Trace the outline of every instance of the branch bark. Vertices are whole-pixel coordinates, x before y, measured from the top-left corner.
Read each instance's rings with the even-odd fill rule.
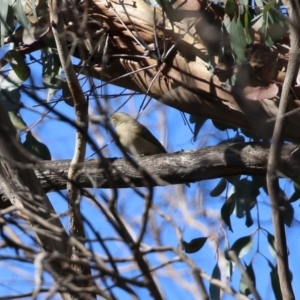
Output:
[[[116,1],[111,1],[109,6],[107,0],[90,1],[80,1],[78,8],[82,17],[82,24],[90,16],[92,21],[86,23],[84,38],[79,41],[80,47],[74,53],[79,59],[90,58],[83,65],[77,66],[76,71],[120,86],[142,93],[146,92],[151,85],[148,95],[161,102],[182,111],[206,118],[211,118],[229,125],[239,127],[256,136],[267,138],[271,138],[278,109],[278,96],[270,99],[254,100],[245,99],[236,95],[229,89],[224,88],[223,84],[207,68],[208,57],[206,53],[207,45],[202,38],[203,32],[212,31],[218,38],[218,30],[220,30],[220,21],[224,13],[223,9],[205,1],[194,1],[198,5],[193,12],[193,17],[184,19],[180,22],[175,22],[173,28],[169,23],[162,27],[162,15],[159,9],[156,9],[156,21],[153,16],[153,8],[146,4],[144,0],[136,0],[133,5],[131,1],[122,1],[122,5]],[[145,46],[155,42],[155,34],[159,43],[163,43],[167,50],[176,42],[176,46],[167,59],[162,62],[149,55],[144,55]],[[293,129],[300,126],[299,112],[295,112],[288,119],[285,127],[284,138],[295,143],[300,143],[299,133]],[[103,48],[100,43],[103,33],[108,33],[108,52],[109,64],[103,64]],[[37,43],[15,49],[23,54],[37,50]],[[78,38],[76,25],[72,22],[66,23],[66,30]],[[63,11],[65,20],[72,20],[70,10]],[[299,107],[299,100],[295,99],[291,104],[290,109]],[[160,72],[157,77],[157,66],[161,63]],[[124,6],[130,17],[130,21],[125,13]],[[84,44],[89,44],[90,48],[84,48]],[[138,44],[135,39],[143,39]],[[189,27],[196,20],[195,26]],[[186,17],[180,7],[182,16]],[[88,6],[93,8],[88,12]],[[244,74],[246,79],[249,74]],[[88,43],[84,43],[88,37]],[[45,47],[42,43],[39,47]]]
[[[3,192],[9,199],[10,203],[20,210],[20,214],[30,225],[37,239],[39,246],[46,252],[52,253],[56,251],[62,254],[68,255],[70,248],[67,242],[68,236],[59,218],[54,217],[55,213],[51,203],[45,193],[32,168],[23,168],[22,165],[26,165],[26,159],[20,150],[20,146],[17,137],[16,131],[9,117],[7,112],[0,102],[0,158],[0,185]],[[56,229],[56,234],[60,239],[53,238],[40,229],[46,229],[43,223],[39,222],[39,218],[51,225],[51,227]],[[65,277],[66,275],[62,267],[56,262],[52,262],[51,266],[60,276]],[[61,293],[63,299],[69,299],[70,293]]]
[[[236,144],[224,144],[210,147],[206,147],[191,151],[163,154],[141,157],[137,159],[138,164],[150,174],[154,178],[158,178],[167,184],[180,184],[210,179],[239,174],[265,176],[269,154],[269,145],[264,145],[256,143],[238,143]],[[82,169],[78,175],[76,182],[82,188],[111,188],[112,186],[116,188],[127,188],[133,185],[142,186],[145,182],[143,179],[143,174],[136,169],[127,159],[108,158],[105,162],[94,160],[87,160],[81,165]],[[23,168],[35,168],[36,175],[45,192],[56,190],[63,190],[67,188],[68,169],[70,164],[70,160],[62,160],[60,161],[45,161],[35,165],[36,166],[23,164]],[[280,161],[278,165],[279,172],[285,176],[291,178],[296,182],[300,177],[300,152],[297,146],[289,145],[284,145],[282,149]],[[3,189],[0,189],[0,193],[2,201],[1,206],[3,208],[9,206],[5,200]],[[152,182],[146,182],[154,186],[159,185],[154,179]]]
[[[67,187],[70,212],[70,231],[72,235],[80,240],[85,240],[86,239],[80,208],[80,189],[72,183],[80,170],[80,164],[84,161],[86,150],[86,139],[88,128],[88,104],[86,100],[73,67],[66,40],[62,11],[62,0],[51,0],[49,3],[49,10],[53,33],[60,59],[67,81],[74,105],[77,125],[79,128],[76,133],[76,138],[74,154],[69,166]],[[87,266],[82,266],[74,264],[72,267],[76,272],[78,274],[91,275],[91,269]],[[82,280],[76,284],[83,287],[96,285],[92,280],[86,281]],[[80,25],[80,21],[74,7],[71,16],[75,19],[74,23],[78,29]],[[79,250],[72,246],[72,257],[77,257]],[[79,34],[79,29],[75,32]],[[96,300],[96,295],[93,296]]]
[[[284,221],[284,210],[282,210],[282,206],[284,206],[284,201],[283,194],[279,185],[278,166],[281,156],[281,151],[284,138],[284,127],[286,123],[286,119],[284,116],[288,111],[288,107],[291,99],[293,99],[294,95],[292,88],[299,70],[299,61],[300,57],[299,50],[300,45],[299,28],[299,4],[297,0],[292,0],[285,3],[289,13],[290,19],[291,56],[289,61],[280,101],[278,113],[273,134],[273,141],[270,148],[270,154],[267,167],[267,185],[272,207],[272,214],[275,237],[275,247],[277,254],[278,273],[280,286],[283,299],[295,299],[290,277],[286,239]]]

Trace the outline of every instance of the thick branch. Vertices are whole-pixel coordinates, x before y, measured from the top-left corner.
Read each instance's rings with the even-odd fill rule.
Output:
[[[137,160],[140,166],[148,171],[155,178],[159,178],[167,184],[177,184],[191,182],[195,182],[203,180],[238,174],[257,175],[265,176],[270,146],[252,143],[239,143],[237,144],[224,144],[211,147],[207,147],[192,151],[162,154],[150,156],[140,157]],[[143,175],[127,161],[125,159],[109,158],[104,164],[93,159],[85,162],[77,181],[81,188],[111,188],[108,180],[113,180],[113,186],[119,188],[124,188],[129,187],[131,183],[139,187],[143,185]],[[42,186],[46,192],[66,189],[68,171],[70,160],[64,160],[60,161],[48,161],[42,162],[35,168],[37,176]],[[297,151],[297,146],[285,145],[282,150],[279,166],[279,171],[286,176],[291,178],[296,181],[300,176],[300,151]],[[110,165],[111,177],[107,177],[107,165]],[[154,182],[150,183],[154,186],[159,184]],[[3,194],[3,190],[0,190],[0,194]]]
[[[194,20],[198,23],[190,28],[187,24],[193,23],[190,18],[174,23],[174,28],[167,23],[164,27],[159,21],[161,17],[160,10],[156,12],[156,26],[154,26],[153,8],[146,4],[144,0],[134,1],[134,5],[129,1],[122,2],[131,20],[129,20],[121,3],[109,1],[113,7],[107,5],[107,0],[89,1],[81,1],[79,8],[80,12],[85,16],[87,3],[92,7],[91,11],[93,15],[91,19],[97,22],[86,23],[87,36],[91,37],[91,49],[85,48],[83,52],[91,57],[88,63],[78,67],[76,71],[144,94],[151,84],[148,94],[159,101],[182,111],[203,117],[210,118],[234,126],[242,128],[252,134],[265,138],[271,138],[274,126],[274,122],[278,109],[278,98],[254,100],[245,99],[242,92],[234,93],[223,85],[207,68],[208,57],[205,41],[201,40],[202,33],[212,30],[213,34],[219,31],[220,27],[218,15],[214,15],[220,8],[214,7],[212,16],[211,3],[208,7],[206,1],[193,1],[201,6],[196,9],[198,14]],[[162,62],[160,75],[156,76],[157,72],[157,67],[160,63],[153,57],[144,55],[144,43],[148,45],[154,43],[154,34],[157,34],[158,42],[164,44],[167,50],[176,42],[176,46],[168,57]],[[299,132],[293,129],[300,126],[300,120],[296,112],[288,117],[283,139],[298,143],[300,142]],[[109,64],[102,63],[103,51],[100,41],[104,32],[108,33]],[[36,50],[36,44],[17,49],[24,54]],[[76,27],[71,22],[67,25],[67,30],[74,33],[77,37]],[[243,77],[245,86],[252,86],[248,79],[250,75],[246,72]],[[299,101],[294,99],[289,109],[299,107]],[[70,19],[69,11],[65,11],[64,20]],[[75,51],[74,55],[82,59],[81,51]],[[137,38],[141,39],[140,44],[136,42]],[[80,42],[81,48],[86,43]],[[94,26],[98,21],[99,26]],[[156,32],[152,31],[156,27]]]
[[[68,237],[59,218],[53,218],[55,212],[49,200],[41,186],[32,168],[23,169],[22,164],[26,165],[26,158],[20,150],[19,143],[17,139],[17,134],[8,115],[0,102],[0,155],[1,159],[0,164],[0,186],[3,192],[9,198],[8,202],[14,204],[20,211],[20,215],[22,215],[30,225],[37,238],[39,246],[45,251],[50,253],[57,252],[67,255],[70,248],[67,242]],[[46,222],[51,227],[61,239],[59,240],[47,234],[47,230],[44,231],[40,229],[47,229],[44,225]],[[56,272],[61,276],[65,276],[65,273],[58,263],[52,261],[51,265]],[[68,293],[62,293],[67,297]]]

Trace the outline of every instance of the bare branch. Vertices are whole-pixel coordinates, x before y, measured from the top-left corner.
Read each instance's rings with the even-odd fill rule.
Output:
[[[267,185],[272,207],[272,214],[275,237],[275,248],[277,253],[278,273],[281,291],[283,299],[295,299],[294,293],[292,287],[289,269],[287,247],[284,223],[284,212],[281,208],[285,201],[279,185],[278,171],[281,158],[282,146],[284,139],[284,126],[286,123],[286,118],[282,118],[283,115],[287,113],[289,104],[294,95],[292,88],[299,70],[299,61],[300,57],[299,50],[300,45],[299,26],[299,4],[297,0],[285,1],[290,17],[290,28],[291,50],[291,56],[289,61],[281,95],[279,107],[273,135],[273,141],[270,148],[270,154],[267,169]]]
[[[63,226],[58,218],[52,218],[52,214],[55,214],[53,207],[41,186],[33,170],[29,168],[26,170],[13,162],[26,163],[26,159],[19,150],[19,146],[17,138],[17,134],[9,117],[7,112],[0,103],[0,152],[1,159],[0,164],[0,185],[3,191],[9,199],[11,203],[15,205],[18,209],[28,211],[31,215],[22,214],[32,228],[37,238],[39,246],[45,251],[53,252],[55,251],[67,255],[70,249],[66,241],[68,237]],[[31,216],[38,216],[44,220],[50,220],[51,226],[62,233],[62,237],[58,240],[42,233],[38,230],[45,228]],[[65,276],[64,270],[56,263],[51,266],[61,276]],[[68,298],[68,294],[64,294],[63,297]]]
[[[69,53],[64,30],[63,16],[61,12],[62,8],[62,1],[58,0],[53,0],[49,2],[50,17],[52,24],[52,29],[61,63],[63,68],[72,97],[75,109],[76,121],[81,130],[77,130],[76,137],[75,151],[71,162],[68,174],[67,191],[68,191],[69,203],[71,209],[70,220],[70,228],[72,235],[78,238],[85,238],[85,234],[80,209],[80,190],[72,183],[77,175],[79,168],[79,164],[84,161],[86,149],[86,136],[88,128],[88,104],[85,98],[73,67]],[[91,275],[91,270],[87,267],[83,268],[77,265],[73,265],[73,268],[80,274]],[[84,283],[84,281],[76,283],[82,286],[88,285],[90,286],[94,284],[93,282]],[[78,250],[74,248],[72,251],[72,256],[76,256]],[[75,24],[79,25],[79,19]],[[75,5],[73,9],[74,11],[76,6]],[[73,15],[76,15],[73,10]]]

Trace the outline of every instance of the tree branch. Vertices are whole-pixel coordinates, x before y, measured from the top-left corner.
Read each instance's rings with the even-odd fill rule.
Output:
[[[52,218],[55,213],[52,205],[41,186],[32,168],[23,168],[26,163],[26,158],[20,150],[20,146],[17,137],[16,131],[6,111],[0,102],[0,158],[0,186],[3,192],[8,198],[10,203],[14,205],[22,216],[30,225],[37,238],[39,246],[46,252],[52,253],[56,251],[62,254],[68,255],[70,247],[67,243],[68,236],[59,218]],[[45,226],[34,217],[37,216],[49,224],[53,230],[58,230],[55,238],[44,233]],[[52,262],[51,266],[61,277],[67,276],[62,267],[56,262]],[[66,293],[62,293],[63,299],[69,299],[70,294]]]
[[[72,235],[77,238],[85,240],[85,233],[79,204],[81,195],[78,187],[72,183],[80,170],[80,164],[84,161],[86,150],[86,139],[88,127],[88,104],[85,98],[72,64],[71,57],[69,53],[64,30],[64,25],[62,11],[62,0],[53,0],[49,2],[49,7],[50,19],[52,23],[52,30],[60,59],[67,81],[74,105],[77,125],[82,130],[77,130],[76,135],[75,151],[69,167],[67,187],[70,212],[70,230]],[[72,265],[72,267],[78,274],[91,275],[91,271],[88,266]],[[82,281],[77,283],[77,285],[84,286],[91,286],[95,284],[90,279],[88,282]],[[77,256],[78,249],[72,247],[72,257]],[[76,13],[75,6],[70,17],[75,19]],[[78,27],[81,21],[77,18],[74,22]]]
[[[291,55],[288,66],[281,95],[279,107],[273,134],[273,141],[270,148],[270,154],[267,167],[267,185],[272,207],[272,214],[275,237],[275,247],[277,254],[278,273],[281,291],[283,299],[295,299],[294,293],[292,287],[289,269],[287,247],[284,223],[284,210],[282,210],[283,202],[285,201],[279,185],[278,166],[281,159],[281,151],[284,138],[284,127],[287,118],[282,118],[288,111],[289,102],[294,96],[292,88],[299,70],[299,57],[300,59],[299,48],[300,44],[298,15],[299,11],[299,4],[297,0],[285,1],[290,17],[290,31],[291,47],[290,51]]]
[[[171,153],[140,157],[137,160],[138,164],[144,169],[148,171],[154,178],[158,178],[166,184],[180,184],[210,179],[239,174],[265,176],[266,172],[269,153],[269,145],[264,145],[257,143],[238,143],[236,144],[225,144],[183,152]],[[111,183],[116,188],[127,188],[133,185],[138,186],[144,186],[143,173],[139,172],[127,159],[107,158],[105,162],[100,162],[96,160],[88,160],[84,162],[76,181],[82,188],[111,188]],[[40,183],[46,192],[66,189],[70,160],[61,160],[59,161],[44,161],[34,166],[31,164],[22,164],[23,168],[34,168]],[[284,145],[281,154],[281,159],[278,166],[280,173],[296,181],[300,178],[300,152],[297,146],[291,145]],[[4,192],[0,188],[0,193],[2,201],[2,208],[9,206],[5,200]],[[154,186],[159,185],[153,178],[152,182],[146,182]],[[109,165],[110,175],[107,175]]]

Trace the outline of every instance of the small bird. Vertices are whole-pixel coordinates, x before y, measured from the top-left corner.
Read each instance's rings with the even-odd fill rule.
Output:
[[[153,135],[146,127],[137,121],[132,117],[125,113],[119,112],[112,115],[110,119],[115,128],[119,138],[121,144],[125,149],[128,152],[133,155],[151,155],[163,153],[167,153],[166,149],[162,145]]]
[[[110,120],[114,126],[119,137],[120,142],[126,151],[133,155],[151,155],[163,153],[167,153],[166,149],[162,145],[145,126],[140,123],[133,118],[129,115],[125,113],[120,112],[112,115]],[[189,183],[185,183],[186,186],[190,187]]]

